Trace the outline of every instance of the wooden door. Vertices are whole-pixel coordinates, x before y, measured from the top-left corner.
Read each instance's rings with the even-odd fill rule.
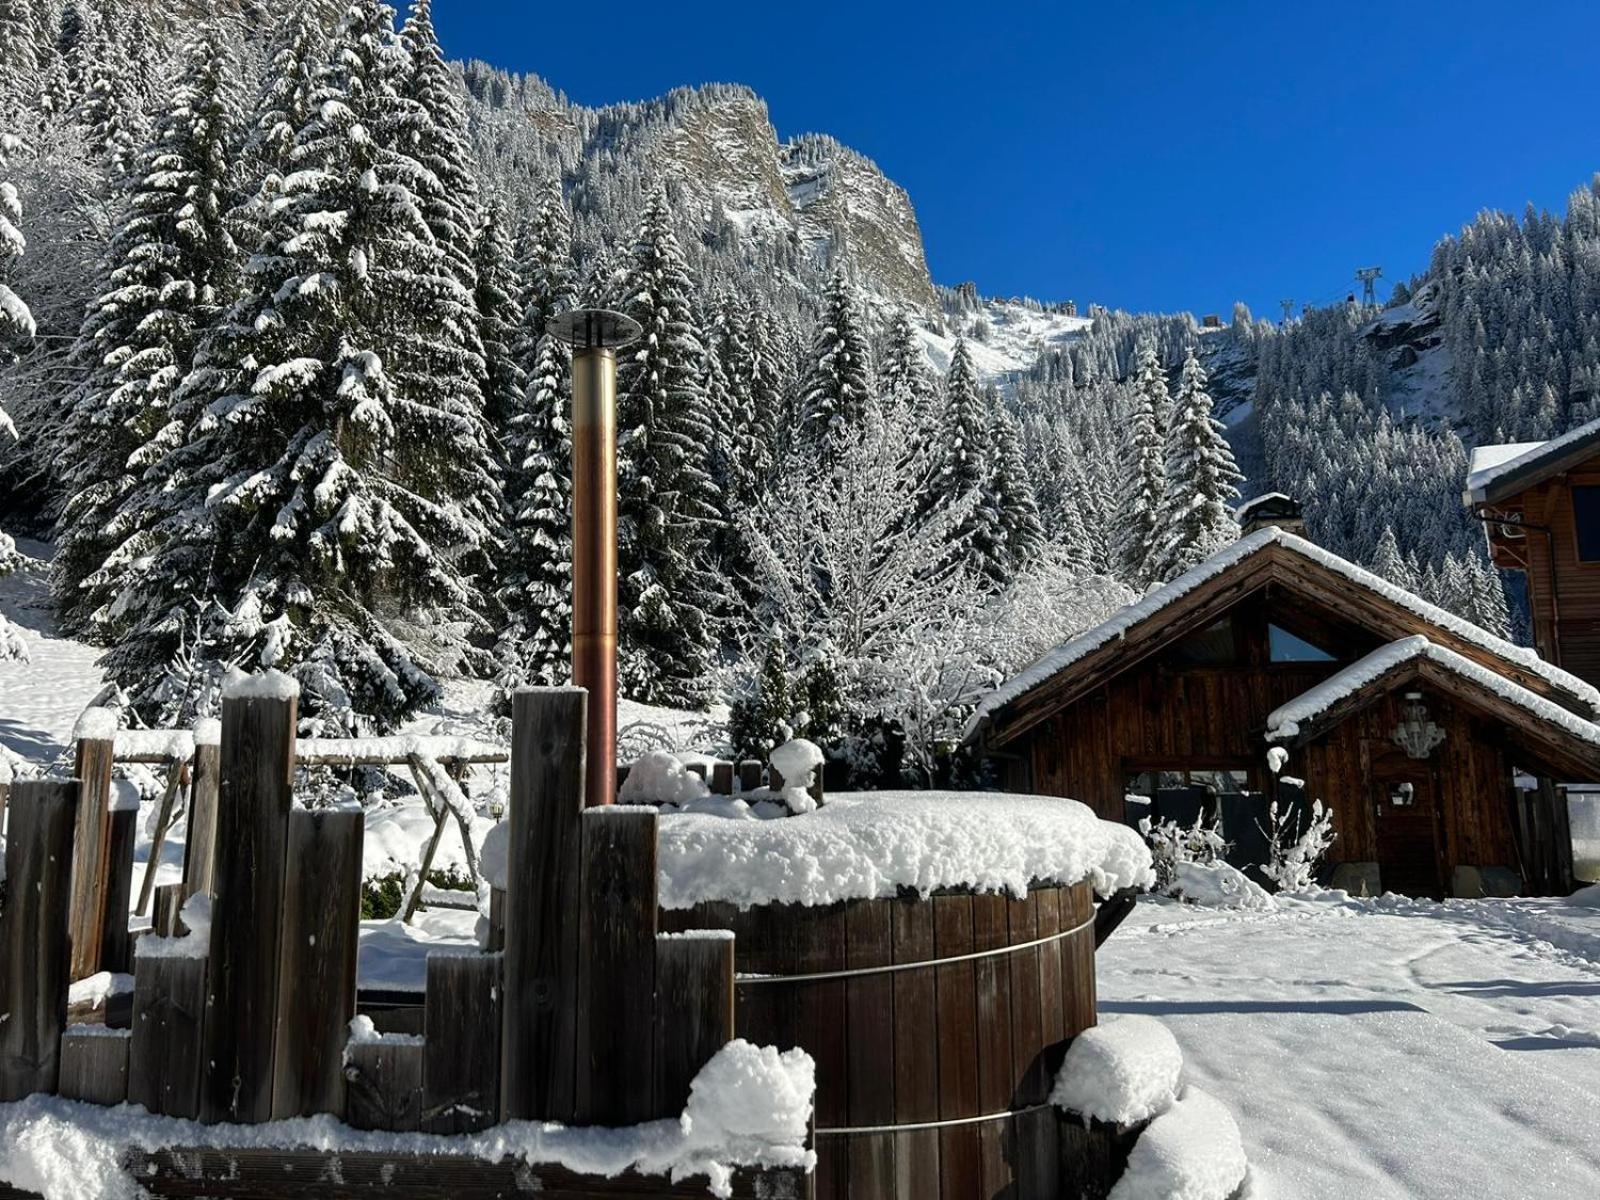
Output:
[[[1439,898],[1443,895],[1438,852],[1438,796],[1430,763],[1386,754],[1372,764],[1370,783],[1376,852],[1382,889],[1407,895]]]

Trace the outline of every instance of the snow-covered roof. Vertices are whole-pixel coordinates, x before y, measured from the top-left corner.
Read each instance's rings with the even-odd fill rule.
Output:
[[[1544,442],[1514,443],[1480,447],[1474,450],[1470,463],[1468,480],[1463,498],[1466,504],[1487,501],[1490,488],[1524,476],[1528,485],[1537,482],[1542,468],[1551,468],[1567,453],[1581,451],[1591,443],[1600,442],[1600,418],[1574,429],[1559,437]]]
[[[1062,673],[1092,653],[1126,636],[1130,631],[1226,571],[1274,544],[1291,551],[1507,662],[1536,675],[1600,713],[1600,690],[1540,658],[1532,649],[1516,646],[1303,538],[1274,526],[1252,533],[1110,617],[1107,621],[1053,650],[990,692],[979,704],[966,730],[969,738],[998,711]]]
[[[1413,635],[1381,647],[1272,712],[1268,717],[1266,738],[1270,741],[1281,741],[1299,736],[1301,725],[1408,662],[1424,658],[1481,687],[1589,745],[1600,747],[1600,725],[1585,719],[1423,635]]]
[[[1033,880],[1070,884],[1088,879],[1102,895],[1127,886],[1146,886],[1152,879],[1149,850],[1134,829],[1102,820],[1078,801],[1053,797],[947,792],[834,793],[820,809],[798,816],[762,820],[739,801],[660,815],[658,842],[659,897],[662,908],[683,910],[701,902],[724,901],[743,908],[770,903],[824,905],[847,899],[892,897],[905,887],[924,894],[953,886],[1023,896]]]
[[[1252,497],[1237,504],[1233,510],[1236,516],[1240,516],[1257,506],[1269,501],[1281,501],[1293,503],[1292,498],[1285,493],[1274,491]]]

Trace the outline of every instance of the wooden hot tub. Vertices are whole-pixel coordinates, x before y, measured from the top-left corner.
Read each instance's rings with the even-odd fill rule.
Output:
[[[817,1061],[816,1194],[820,1200],[977,1200],[1001,1195],[1017,1200],[1060,1195],[1060,1163],[1054,1115],[1046,1101],[1067,1040],[1096,1021],[1092,887],[1084,881],[1071,886],[1035,885],[1025,898],[948,888],[924,897],[906,890],[897,898],[853,899],[815,906],[772,902],[742,909],[716,900],[661,913],[661,929],[730,928],[737,935],[737,1031],[757,1044],[804,1047]]]

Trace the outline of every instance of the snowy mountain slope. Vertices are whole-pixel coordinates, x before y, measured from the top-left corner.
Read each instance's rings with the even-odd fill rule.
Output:
[[[965,337],[974,365],[985,382],[1003,382],[1005,376],[1030,368],[1047,349],[1067,345],[1092,325],[1091,319],[1013,300],[985,298],[975,314],[956,314],[943,323],[931,323],[919,331],[929,363],[942,374],[947,371],[958,337]]]

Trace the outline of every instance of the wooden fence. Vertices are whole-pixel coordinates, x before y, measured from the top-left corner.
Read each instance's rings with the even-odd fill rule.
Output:
[[[509,887],[504,900],[504,951],[429,955],[422,1035],[353,1038],[362,828],[360,814],[292,809],[296,700],[261,694],[225,698],[215,767],[209,931],[187,932],[179,915],[182,896],[204,869],[156,895],[156,928],[131,955],[135,985],[132,1031],[65,1027],[74,925],[100,944],[93,962],[104,963],[109,893],[128,887],[97,860],[112,858],[117,814],[106,809],[112,746],[80,742],[78,781],[21,781],[11,792],[7,903],[0,913],[5,1022],[0,1024],[0,1102],[44,1091],[102,1104],[133,1100],[155,1113],[245,1124],[330,1112],[357,1129],[464,1133],[517,1117],[612,1127],[680,1114],[694,1074],[734,1034],[732,941],[659,937],[657,930],[656,817],[652,809],[583,809],[585,692],[555,688],[516,696],[511,753]],[[140,1182],[159,1195],[208,1194],[226,1177],[228,1195],[282,1194],[282,1180],[297,1179],[295,1195],[365,1194],[359,1189],[317,1191],[313,1181],[332,1179],[324,1155],[210,1153],[178,1148],[142,1159],[156,1174]],[[489,1195],[508,1169],[486,1165],[470,1187],[441,1182],[474,1173],[462,1161],[408,1161],[408,1195]],[[560,1170],[537,1170],[550,1196],[677,1194],[658,1179],[564,1182]],[[804,1173],[772,1170],[738,1185],[744,1195],[809,1196]],[[376,1162],[347,1154],[348,1172],[383,1175]],[[242,1181],[252,1172],[280,1189],[253,1193]]]

